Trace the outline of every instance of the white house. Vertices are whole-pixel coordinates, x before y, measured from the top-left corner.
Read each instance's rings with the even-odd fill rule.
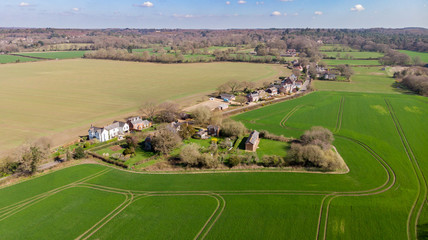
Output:
[[[99,140],[100,142],[104,142],[114,138],[120,135],[122,135],[128,132],[129,132],[129,126],[127,123],[123,122],[116,121],[114,123],[104,127],[105,128],[100,128],[91,126],[91,127],[88,131],[89,138],[90,140],[95,138]]]

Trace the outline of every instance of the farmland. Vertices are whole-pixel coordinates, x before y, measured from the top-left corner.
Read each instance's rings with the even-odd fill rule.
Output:
[[[322,61],[328,65],[332,65],[333,66],[337,65],[346,64],[353,66],[357,66],[376,65],[381,65],[379,61],[377,60],[361,60],[343,59],[323,59]]]
[[[421,61],[425,63],[428,63],[428,53],[419,52],[404,50],[399,50],[399,52],[407,54],[408,56],[412,58],[415,57],[420,57]]]
[[[47,207],[62,212],[56,219],[72,217],[79,212],[76,208],[92,207],[86,198],[106,198],[76,226],[68,228],[60,226],[64,236],[97,239],[111,238],[120,234],[129,238],[144,236],[148,238],[195,238],[217,239],[245,237],[249,238],[338,239],[396,239],[415,238],[416,227],[427,223],[425,207],[422,209],[426,192],[422,173],[428,175],[428,166],[424,160],[427,153],[424,147],[428,143],[423,137],[423,132],[428,131],[428,126],[423,119],[428,113],[427,100],[417,96],[392,94],[332,92],[315,92],[304,97],[272,105],[233,117],[243,122],[250,128],[296,137],[313,125],[321,125],[335,132],[334,144],[351,169],[348,174],[329,174],[282,172],[244,172],[189,174],[145,174],[129,172],[98,165],[87,164],[67,168],[12,186],[0,189],[0,194],[7,197],[0,200],[2,218],[1,223],[13,226],[28,223],[24,220]],[[68,203],[67,194],[78,196],[80,200],[67,211],[61,211],[63,205],[54,202]],[[13,228],[2,228],[2,236],[15,237]],[[48,231],[49,219],[39,224],[43,232]],[[27,199],[38,194],[40,199]],[[30,188],[31,194],[20,190]],[[55,229],[48,233],[55,237]],[[422,131],[411,131],[415,126]],[[52,181],[60,176],[61,182]],[[411,148],[412,154],[406,155]]]
[[[371,58],[375,59],[378,58],[383,57],[383,55],[382,53],[374,52],[354,52],[356,51],[348,52],[336,52],[332,51],[334,52],[321,52],[328,57],[332,57],[337,58],[335,57],[341,58],[345,58],[348,56],[349,58],[366,59]]]
[[[10,63],[23,62],[30,62],[37,61],[37,59],[22,57],[18,56],[6,55],[0,55],[0,64]]]
[[[403,90],[401,90],[391,87],[395,81],[393,78],[388,76],[386,72],[381,70],[381,67],[354,67],[353,69],[355,73],[352,77],[350,82],[326,81],[314,81],[313,85],[317,90],[336,91],[361,92],[386,93],[398,93]]]
[[[84,134],[91,123],[101,125],[133,113],[137,110],[142,102],[150,100],[158,102],[172,100],[185,104],[195,102],[215,90],[218,85],[230,80],[264,81],[273,79],[277,76],[285,74],[286,69],[278,65],[266,65],[242,63],[226,63],[192,64],[181,65],[175,64],[166,65],[160,64],[78,59],[58,61],[43,61],[26,64],[8,64],[0,66],[0,97],[2,104],[0,108],[0,135],[9,137],[0,139],[0,151],[15,147],[27,139],[45,135],[52,135],[57,145],[71,140],[80,134]],[[14,128],[14,134],[10,135],[10,128]],[[68,134],[62,133],[68,130]]]
[[[84,54],[87,51],[58,51],[56,52],[41,52],[21,53],[16,53],[23,56],[25,56],[34,57],[46,59],[67,59],[78,58],[82,58]]]

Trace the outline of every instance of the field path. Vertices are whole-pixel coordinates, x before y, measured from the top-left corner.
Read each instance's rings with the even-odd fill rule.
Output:
[[[345,99],[346,98],[342,96],[340,101],[338,113],[336,125],[334,131],[334,133],[338,133],[340,131],[342,123],[343,115],[343,108]]]

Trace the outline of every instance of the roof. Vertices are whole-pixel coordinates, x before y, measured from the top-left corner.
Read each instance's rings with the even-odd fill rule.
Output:
[[[116,121],[113,123],[118,123],[118,126],[122,128],[126,125],[124,124],[128,124],[126,122]]]
[[[246,143],[250,143],[254,145],[255,145],[257,140],[259,139],[259,132],[255,130],[250,134],[250,135],[246,142]]]
[[[131,120],[131,122],[130,120],[131,124],[136,125],[142,124],[143,122],[143,120],[139,119],[135,120]]]

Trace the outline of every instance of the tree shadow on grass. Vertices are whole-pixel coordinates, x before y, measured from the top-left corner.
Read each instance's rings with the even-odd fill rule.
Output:
[[[248,138],[249,137],[244,137],[240,143],[239,142],[238,149],[245,150],[245,144]]]
[[[418,239],[420,240],[424,239],[428,239],[428,224],[421,224],[423,225],[418,225],[417,228]]]

